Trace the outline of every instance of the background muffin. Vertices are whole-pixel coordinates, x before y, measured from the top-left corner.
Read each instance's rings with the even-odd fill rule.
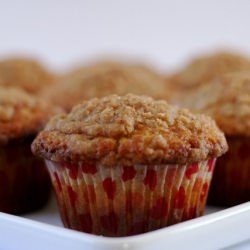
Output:
[[[0,87],[0,180],[1,184],[0,195],[0,211],[15,214],[24,213],[39,208],[47,201],[50,191],[50,182],[49,177],[43,162],[39,159],[33,156],[30,149],[30,145],[36,134],[43,126],[48,119],[53,115],[61,112],[61,110],[40,100],[36,99],[20,89]]]
[[[168,105],[165,101],[155,101],[150,97],[130,95],[120,97],[115,95],[99,99],[95,98],[75,106],[69,114],[55,117],[37,137],[31,146],[34,153],[47,159],[47,164],[56,193],[62,218],[65,226],[71,228],[90,233],[109,236],[123,236],[146,232],[202,215],[203,213],[214,165],[215,159],[227,150],[227,144],[223,134],[209,117],[198,115],[193,115],[187,110]]]
[[[197,58],[192,61],[183,69],[169,77],[170,85],[173,81],[173,87],[180,88],[180,89],[185,88],[191,88],[204,83],[210,81],[223,74],[228,73],[250,70],[250,63],[249,59],[241,55],[235,53],[229,52],[218,52],[213,54],[201,56]]]
[[[157,98],[161,97],[165,94],[165,90],[162,77],[160,77],[157,73],[143,65],[120,63],[122,62],[100,62],[90,66],[78,69],[61,78],[58,85],[57,83],[53,88],[44,90],[43,96],[47,98],[51,101],[62,107],[68,111],[75,105],[84,100],[87,100],[94,97],[103,97],[112,94],[124,95],[128,93],[141,94],[146,94]]]
[[[8,59],[2,59],[0,62],[0,86],[11,87],[17,87],[22,89],[30,93],[35,94],[39,93],[42,89],[47,87],[54,83],[56,78],[53,74],[49,72],[37,61],[33,59],[25,58],[10,58]]]
[[[175,100],[180,106],[187,107],[194,111],[207,114],[214,118],[221,129],[225,132],[229,147],[229,152],[219,159],[212,183],[209,203],[216,205],[225,205],[230,206],[245,202],[250,200],[250,185],[249,181],[250,175],[250,158],[249,154],[250,150],[250,71],[227,74],[223,75],[210,82],[205,83],[191,90],[181,92],[179,98]]]

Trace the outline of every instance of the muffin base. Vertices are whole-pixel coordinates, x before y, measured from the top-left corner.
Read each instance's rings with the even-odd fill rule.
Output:
[[[211,188],[208,199],[208,203],[212,205],[221,206],[234,206],[246,202],[250,201],[250,137],[231,137],[227,137],[229,147],[229,151],[224,155],[218,159],[217,164],[211,184]]]
[[[12,141],[6,145],[0,147],[0,181],[1,185],[0,192],[0,211],[13,214],[21,214],[36,210],[42,207],[48,201],[51,191],[51,182],[47,170],[43,161],[32,154],[30,147],[33,138],[26,138]]]
[[[112,168],[83,164],[58,163],[47,161],[47,164],[55,191],[60,212],[63,223],[66,227],[88,233],[113,237],[134,235],[150,231],[200,216],[203,214],[212,175],[215,162],[215,159],[193,164],[188,166],[182,165],[157,165],[147,166],[143,165],[129,166],[119,166]]]

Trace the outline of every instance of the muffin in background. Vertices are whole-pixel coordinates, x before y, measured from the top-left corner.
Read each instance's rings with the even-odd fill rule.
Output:
[[[16,87],[24,90],[32,94],[38,94],[42,89],[46,88],[56,82],[56,76],[49,72],[48,72],[46,68],[37,61],[33,59],[27,58],[15,57],[17,58],[12,58],[4,59],[0,60],[0,86],[9,87]]]
[[[124,96],[111,95],[100,99],[96,98],[84,102],[74,107],[68,115],[60,115],[50,120],[44,130],[38,134],[32,145],[33,153],[46,159],[47,165],[57,198],[63,223],[66,227],[93,234],[116,237],[138,234],[154,230],[202,215],[205,205],[216,158],[226,152],[227,144],[224,136],[211,118],[203,115],[193,115],[188,110],[169,105],[164,101],[156,101],[149,97],[129,94]]]
[[[250,71],[242,72],[226,74],[222,75],[211,81],[187,91],[180,92],[179,98],[175,99],[175,103],[188,108],[193,111],[206,114],[214,118],[218,125],[225,134],[229,147],[229,151],[217,161],[217,165],[212,182],[210,194],[208,202],[213,205],[230,206],[236,205],[245,202],[250,201],[250,150]]]
[[[42,160],[33,155],[30,148],[32,142],[38,131],[42,129],[45,124],[50,117],[63,111],[51,104],[37,99],[20,89],[0,87],[0,181],[1,185],[0,192],[0,211],[13,214],[17,214],[29,212],[39,208],[45,204],[50,194],[51,184],[48,173]]]
[[[164,97],[166,93],[163,78],[155,72],[144,65],[124,63],[120,62],[104,61],[85,67],[73,71],[64,76],[59,80],[59,84],[52,86],[52,88],[45,89],[42,96],[62,107],[67,111],[70,111],[73,106],[83,101],[96,97],[103,97],[112,94],[124,95],[128,93],[140,94],[144,94],[152,96],[156,98]]]
[[[211,81],[221,75],[227,73],[250,70],[250,59],[239,54],[227,51],[222,51],[211,54],[203,55],[194,59],[181,70],[180,71],[166,77],[166,82],[169,89],[175,90],[177,95],[180,90],[181,93],[184,89],[186,90],[199,87],[198,86]]]

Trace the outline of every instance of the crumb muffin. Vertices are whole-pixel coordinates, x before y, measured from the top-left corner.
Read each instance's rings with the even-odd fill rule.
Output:
[[[190,91],[185,91],[176,102],[183,107],[187,107],[194,111],[207,114],[214,118],[221,129],[226,135],[229,147],[229,151],[222,157],[218,161],[211,187],[209,199],[209,203],[215,205],[231,206],[250,201],[250,184],[249,180],[250,176],[250,96],[250,71],[227,74],[225,74],[212,81],[202,85]]]
[[[61,78],[58,84],[44,91],[43,96],[68,111],[75,105],[84,100],[96,97],[103,97],[112,94],[124,95],[128,93],[141,94],[146,94],[158,98],[162,97],[165,91],[163,79],[152,70],[143,65],[137,65],[114,62],[101,62],[90,66],[76,70]]]
[[[33,156],[30,147],[32,141],[37,133],[51,116],[58,113],[61,110],[40,100],[36,99],[20,89],[0,87],[0,181],[1,185],[0,194],[0,211],[15,214],[25,213],[39,208],[44,205],[48,198],[50,193],[51,184],[49,176],[42,160]]]
[[[184,89],[196,88],[198,86],[206,82],[210,81],[223,74],[228,73],[250,70],[250,63],[249,59],[238,54],[229,52],[220,52],[209,55],[205,55],[197,58],[190,62],[186,67],[175,74],[168,76],[166,80],[168,87],[173,89],[177,91],[181,91]]]
[[[54,83],[56,78],[53,74],[49,72],[38,62],[33,59],[23,58],[8,58],[10,59],[0,60],[0,86],[11,87],[17,87],[22,89],[30,93],[35,94],[39,93],[42,89],[47,87]]]
[[[32,145],[33,153],[46,159],[47,165],[54,187],[64,225],[70,228],[93,234],[108,236],[127,236],[147,232],[199,216],[203,214],[212,174],[216,158],[223,154],[227,149],[227,145],[224,135],[217,127],[213,120],[203,115],[193,115],[188,110],[169,105],[164,101],[156,101],[149,97],[129,94],[121,97],[113,95],[99,99],[95,98],[75,106],[69,114],[57,116],[49,122],[44,130],[37,136]]]

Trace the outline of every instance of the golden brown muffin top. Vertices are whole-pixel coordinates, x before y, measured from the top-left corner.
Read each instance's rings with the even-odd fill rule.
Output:
[[[0,145],[7,143],[12,139],[16,139],[18,138],[36,134],[39,131],[52,115],[62,112],[60,108],[55,108],[54,105],[48,103],[42,100],[40,100],[34,97],[20,89],[14,88],[8,88],[0,87]]]
[[[159,78],[159,74],[150,67],[147,65],[141,63],[120,61],[110,60],[101,60],[94,63],[74,69],[74,70],[69,72],[66,76],[67,77],[82,77],[83,73],[85,75],[91,75],[95,73],[99,73],[117,69],[120,70],[125,69],[130,70],[128,69],[134,70],[141,73],[151,75],[151,77],[155,77]]]
[[[212,81],[202,85],[192,90],[181,93],[176,101],[177,104],[190,109],[196,112],[202,112],[213,117],[216,121],[219,127],[228,135],[237,135],[250,136],[250,71],[248,72],[242,72],[227,74],[223,75]]]
[[[195,59],[190,63],[182,70],[176,74],[169,77],[167,77],[167,82],[171,87],[179,89],[186,88],[192,88],[211,80],[222,74],[240,71],[250,70],[250,63],[249,59],[235,53],[225,52],[219,52],[209,55],[200,57]]]
[[[162,97],[165,91],[163,79],[153,71],[142,65],[135,65],[123,63],[111,62],[102,62],[75,71],[62,78],[61,82],[50,89],[45,90],[43,96],[54,102],[68,111],[75,105],[83,101],[96,97],[98,98],[113,94],[124,95],[128,93],[141,94],[146,94],[158,98]]]
[[[55,81],[55,77],[44,68],[41,64],[36,61],[32,59],[18,58],[11,58],[4,60],[0,61],[0,86],[13,87],[17,87],[22,89],[30,93],[38,93],[42,89],[50,85]]]
[[[183,164],[200,161],[219,156],[227,150],[227,144],[224,135],[217,127],[214,121],[207,116],[191,114],[188,110],[179,108],[175,106],[170,106],[166,101],[155,101],[149,97],[129,94],[121,97],[113,95],[99,99],[95,98],[75,106],[69,114],[57,116],[49,122],[43,131],[39,133],[32,145],[33,153],[37,155],[53,161],[79,162],[78,161],[108,166],[142,164],[163,164],[168,163],[179,164]]]

